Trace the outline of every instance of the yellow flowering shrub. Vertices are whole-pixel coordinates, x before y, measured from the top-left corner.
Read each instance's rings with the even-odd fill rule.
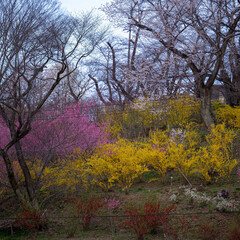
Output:
[[[175,98],[170,100],[169,101],[166,110],[165,120],[168,127],[168,128],[177,127],[184,127],[193,121],[193,117],[196,116],[200,116],[200,105],[199,101],[195,100],[194,97],[187,95],[180,95]]]
[[[233,131],[226,128],[225,124],[221,124],[212,127],[212,132],[206,136],[201,138],[195,129],[188,124],[185,129],[173,129],[170,131],[159,131],[161,130],[150,131],[149,138],[132,141],[124,139],[120,139],[115,142],[101,145],[95,151],[92,155],[84,155],[80,149],[74,152],[66,158],[60,159],[45,168],[41,182],[41,189],[46,191],[52,187],[63,187],[74,190],[80,187],[87,187],[95,185],[101,188],[106,192],[113,187],[120,186],[123,191],[128,192],[130,188],[136,179],[141,177],[143,173],[153,169],[164,179],[168,169],[172,169],[178,172],[185,178],[190,179],[194,173],[198,173],[206,182],[224,179],[230,175],[237,162],[232,155],[232,145],[235,135]],[[30,167],[32,175],[36,180],[43,164],[40,160],[35,159]]]
[[[139,111],[133,108],[129,105],[126,105],[124,109],[125,110],[120,109],[116,109],[108,107],[108,109],[103,111],[101,115],[103,115],[101,117],[103,121],[108,123],[108,131],[110,132],[113,139],[124,138],[136,138],[140,136],[138,135],[144,135],[142,134],[145,130],[146,126],[142,124],[142,119],[144,119],[143,115],[149,116],[143,111]]]
[[[165,149],[160,149],[153,147],[151,151],[149,151],[149,154],[148,159],[149,163],[157,172],[160,176],[165,177],[166,172],[168,168],[172,165],[170,161],[169,162],[168,154]]]
[[[139,138],[137,137],[142,136],[146,135],[146,127],[143,120],[144,118],[144,111],[139,111],[135,109],[130,106],[126,106],[126,107],[122,115],[123,116],[122,120],[122,125],[123,131],[121,135],[124,138]]]
[[[149,99],[145,97],[145,98],[136,99],[131,106],[131,108],[135,110],[137,112],[138,116],[136,123],[141,126],[144,128],[142,129],[153,129],[161,127],[163,127],[162,123],[163,107],[164,109],[163,105],[160,100],[158,101],[156,101]]]
[[[119,109],[116,109],[108,107],[108,109],[103,112],[102,115],[102,120],[107,123],[108,123],[108,130],[114,140],[114,138],[119,138],[123,131],[123,124],[122,126],[123,118],[123,111]]]
[[[174,169],[175,169],[181,173],[179,174],[183,174],[188,178],[197,172],[197,163],[199,159],[197,148],[198,145],[197,140],[197,136],[196,132],[192,130],[189,130],[184,134],[183,139],[181,142],[173,139],[169,144],[168,153],[169,160]]]
[[[150,132],[150,135],[148,143],[145,147],[147,148],[149,153],[147,159],[148,159],[148,163],[155,169],[160,176],[164,177],[168,168],[172,166],[168,156],[168,150],[169,136],[163,131],[157,130],[153,132]]]
[[[115,143],[111,144],[107,144],[100,147],[97,151],[92,157],[88,159],[87,163],[88,167],[87,171],[92,177],[92,182],[100,187],[106,191],[107,191],[112,187],[117,184],[122,188],[122,190],[127,192],[132,185],[135,179],[141,176],[144,172],[148,171],[147,164],[142,160],[142,155],[138,153],[139,150],[137,146],[135,146],[133,142],[126,140],[121,139]]]
[[[185,95],[179,95],[174,98],[170,99],[165,98],[154,100],[147,98],[143,98],[135,99],[131,104],[125,105],[124,109],[116,109],[109,107],[103,109],[101,119],[106,122],[110,123],[109,131],[111,132],[113,138],[126,138],[131,139],[141,137],[148,137],[151,130],[162,129],[171,129],[173,127],[184,127],[189,124],[189,123],[200,119],[200,104],[193,96]]]
[[[178,171],[182,174],[182,173],[187,177],[191,176],[192,174],[196,172],[196,162],[198,161],[198,157],[196,149],[198,145],[197,139],[197,135],[196,131],[188,129],[184,130],[179,129],[177,130],[173,129],[168,137],[167,132],[159,131],[154,132],[150,136],[149,142],[153,144],[152,152],[149,156],[149,161],[152,166],[160,175],[164,177],[166,172],[168,168],[172,168]]]
[[[233,158],[232,153],[232,144],[235,137],[236,136],[232,130],[226,129],[225,124],[220,124],[212,127],[212,131],[207,137],[206,135],[207,146],[201,148],[199,153],[200,157],[198,164],[198,168],[200,172],[206,181],[214,180],[223,179],[230,175],[233,169],[237,164],[237,160]]]
[[[40,191],[48,191],[51,187],[64,187],[65,189],[74,190],[84,187],[87,188],[89,184],[86,173],[86,160],[82,153],[80,149],[76,149],[72,154],[70,154],[65,158],[60,158],[53,163],[45,167],[40,181],[41,185]],[[39,159],[35,159],[31,166],[31,173],[34,179],[37,179],[42,168],[44,163],[42,163]]]
[[[158,130],[154,131],[151,131],[150,134],[149,139],[149,143],[155,145],[159,148],[166,148],[167,144],[168,146],[169,141],[169,137],[167,132],[165,131]]]
[[[168,168],[173,168],[181,174],[189,178],[195,173],[199,173],[206,181],[223,179],[230,175],[233,169],[237,165],[237,161],[232,157],[232,143],[235,136],[234,132],[226,129],[225,125],[218,125],[212,128],[212,132],[207,135],[205,139],[205,146],[200,146],[203,144],[197,132],[189,126],[185,130],[177,129],[179,130],[172,129],[170,136],[168,137],[166,133],[159,131],[150,135],[149,143],[153,144],[154,147],[148,158],[151,165],[160,175],[164,176]]]
[[[101,145],[97,150],[96,153],[91,156],[87,161],[86,166],[87,164],[87,170],[86,168],[87,173],[91,175],[92,179],[91,184],[95,184],[101,188],[106,192],[112,187],[115,185],[115,182],[117,170],[117,166],[116,164],[117,160],[115,157],[115,150],[111,144]]]
[[[215,109],[214,113],[215,113],[217,121],[220,123],[225,123],[228,128],[240,129],[240,106],[232,107],[228,105],[219,103],[220,102],[216,102],[212,104]]]

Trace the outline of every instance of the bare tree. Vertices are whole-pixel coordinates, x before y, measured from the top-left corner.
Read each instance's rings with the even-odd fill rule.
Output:
[[[78,17],[74,17],[63,13],[57,0],[0,0],[0,90],[0,113],[2,118],[10,133],[10,138],[7,144],[0,147],[0,154],[4,161],[7,171],[9,182],[16,196],[22,201],[28,200],[37,204],[36,195],[32,177],[24,156],[20,140],[26,136],[31,130],[31,124],[34,120],[34,118],[43,106],[50,98],[55,89],[66,76],[72,74],[77,68],[81,60],[91,54],[94,49],[103,39],[106,31],[99,29],[98,19],[93,18],[91,13]],[[17,183],[11,159],[9,153],[11,149],[15,149],[18,162],[23,172],[28,199],[25,199],[23,194]],[[59,68],[52,77],[46,74],[47,69],[51,68],[57,64]],[[68,63],[74,67],[70,71],[66,71]],[[5,137],[0,135],[1,138]]]
[[[238,30],[238,35],[236,34],[231,40],[226,52],[226,56],[224,57],[220,72],[219,80],[223,83],[223,94],[225,98],[227,105],[228,103],[231,107],[232,106],[240,105],[240,46],[239,27]]]
[[[82,100],[86,94],[93,86],[90,82],[88,77],[84,61],[81,61],[81,66],[79,66],[73,71],[71,70],[75,68],[75,65],[71,65],[66,62],[66,75],[57,86],[54,91],[48,99],[44,107],[45,109],[53,105],[55,109],[59,108],[60,109],[64,109],[68,105],[74,102],[76,103]],[[44,74],[46,78],[53,78],[60,69],[61,65],[57,64],[44,70]],[[45,92],[50,86],[51,82],[46,82],[44,85],[40,86],[36,89],[36,93],[33,97],[33,99],[39,98],[39,94]]]
[[[133,10],[138,13],[138,20],[141,21],[142,13],[137,4],[126,1],[122,1],[118,4],[108,4],[102,9],[108,16],[110,21],[111,21],[117,26],[123,28],[129,32],[128,38],[119,37],[110,39],[105,46],[101,47],[99,53],[101,57],[100,61],[95,61],[90,70],[89,78],[94,82],[99,99],[106,105],[115,104],[124,105],[124,103],[130,102],[140,95],[144,94],[144,87],[142,81],[137,79],[140,74],[136,73],[142,70],[136,68],[138,56],[138,54],[141,50],[140,33],[140,28],[129,24],[126,21],[126,14],[124,13],[125,9],[130,15]]]
[[[99,61],[94,60],[91,64],[90,72],[89,76],[93,81],[95,85],[97,93],[100,99],[105,105],[114,104],[122,104],[133,100],[142,96],[154,98],[159,97],[163,94],[170,96],[175,95],[179,92],[183,83],[183,79],[186,78],[187,66],[183,63],[182,59],[169,50],[166,50],[155,38],[150,39],[150,34],[140,28],[142,26],[137,26],[130,21],[132,17],[140,24],[144,19],[144,10],[142,1],[123,1],[114,1],[102,8],[103,10],[114,24],[124,30],[128,31],[128,37],[124,38],[114,38],[108,41],[106,45],[100,48],[99,54],[100,58]]]
[[[80,71],[82,70],[77,69],[74,73],[70,75],[70,74],[68,75],[66,80],[68,88],[70,95],[74,102],[79,102],[85,95],[93,86],[86,74],[85,70]],[[67,66],[67,71],[70,71],[68,67]]]
[[[158,0],[156,1],[146,0],[141,1],[144,14],[143,20],[139,22],[136,16],[131,16],[132,23],[151,34],[157,40],[167,49],[184,60],[191,71],[194,80],[195,90],[195,94],[201,99],[201,114],[206,126],[210,129],[214,121],[211,111],[211,93],[212,87],[218,76],[228,46],[231,40],[235,36],[240,17],[240,9],[238,1],[230,0],[214,1],[206,0],[202,1],[198,0],[174,0],[170,1]]]

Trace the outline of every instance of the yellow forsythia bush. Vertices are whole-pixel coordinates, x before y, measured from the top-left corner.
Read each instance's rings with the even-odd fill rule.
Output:
[[[149,149],[149,154],[147,158],[148,160],[149,165],[151,165],[157,172],[160,176],[164,177],[168,168],[173,166],[168,156],[168,152],[169,136],[163,131],[157,130],[153,132],[150,132],[150,137],[148,142],[145,147]]]
[[[120,109],[115,109],[110,107],[106,107],[101,114],[101,121],[108,123],[108,132],[111,133],[111,137],[114,138],[119,138],[123,131],[123,123],[122,125],[123,119],[123,111]]]
[[[115,157],[115,149],[113,149],[111,144],[107,144],[105,145],[100,146],[97,150],[94,155],[87,159],[87,164],[86,162],[87,167],[86,171],[91,175],[91,180],[92,178],[91,184],[95,184],[101,188],[106,192],[112,187],[115,185],[115,180],[117,172],[117,160]]]
[[[160,175],[164,177],[166,172],[168,168],[172,168],[178,171],[182,174],[182,173],[187,177],[189,177],[197,171],[196,166],[197,166],[198,156],[197,148],[198,144],[198,137],[196,131],[192,130],[189,128],[186,130],[181,129],[175,130],[173,128],[169,136],[166,132],[161,131],[157,131],[150,134],[149,144],[152,144],[152,151],[149,157],[149,163]]]
[[[187,126],[189,123],[193,121],[193,117],[196,116],[200,116],[200,104],[194,97],[187,95],[178,95],[176,98],[169,100],[166,110],[166,115],[165,120],[168,127],[168,128],[177,127],[179,128]]]
[[[240,129],[240,106],[232,107],[228,105],[219,103],[220,102],[213,103],[213,105],[215,109],[214,113],[215,111],[216,119],[217,119],[219,123],[225,123],[228,128]]]
[[[109,130],[112,134],[113,138],[126,138],[131,139],[141,137],[149,137],[149,130],[163,129],[175,127],[177,128],[186,126],[191,122],[195,121],[200,118],[200,104],[194,97],[187,95],[177,95],[176,97],[171,99],[165,98],[154,100],[147,98],[142,98],[136,99],[130,104],[125,106],[124,110],[117,109],[111,108],[104,110],[102,114],[102,119],[110,124]]]
[[[122,190],[127,192],[133,183],[135,179],[141,176],[144,172],[148,171],[147,165],[143,158],[143,151],[139,152],[141,148],[138,148],[133,142],[126,140],[121,139],[116,142],[112,144],[107,144],[100,147],[99,148],[94,155],[87,160],[87,173],[92,176],[92,182],[100,187],[104,190],[107,191],[113,186],[117,184],[122,188]]]
[[[212,132],[206,137],[207,145],[204,147],[200,148],[199,153],[199,161],[197,162],[197,166],[198,170],[207,182],[215,178],[216,180],[221,179],[228,177],[231,173],[233,169],[237,164],[237,160],[233,158],[232,153],[232,144],[234,139],[236,135],[232,130],[226,129],[225,124],[220,124],[212,127]]]
[[[232,143],[235,136],[233,131],[226,128],[224,124],[220,124],[212,127],[212,132],[205,136],[205,139],[201,139],[196,131],[191,126],[184,129],[174,129],[165,132],[159,130],[150,132],[149,138],[142,141],[133,141],[121,139],[115,142],[106,144],[99,146],[93,154],[85,156],[80,150],[77,150],[66,158],[60,159],[56,162],[45,168],[41,182],[42,186],[41,190],[46,190],[54,186],[66,187],[69,189],[75,189],[83,186],[88,187],[93,184],[101,188],[106,192],[111,188],[115,186],[120,186],[122,190],[128,192],[135,180],[140,177],[151,168],[155,170],[160,176],[164,177],[169,167],[173,169],[189,179],[196,173],[207,182],[227,178],[238,163],[232,156]],[[36,160],[30,170],[35,172],[36,180],[41,167],[41,162]]]
[[[158,101],[150,99],[149,99],[145,97],[145,98],[136,99],[130,107],[137,113],[138,117],[136,123],[144,129],[155,129],[159,127],[163,127],[163,123],[162,121],[164,112],[163,111],[164,107],[163,100],[158,100]]]
[[[46,191],[53,187],[63,187],[69,190],[75,190],[81,188],[86,189],[89,185],[89,181],[86,174],[86,160],[82,153],[80,149],[76,149],[73,153],[64,158],[59,158],[56,162],[52,163],[44,169],[41,181],[41,191]],[[35,172],[32,175],[36,180],[40,170],[42,169],[42,163],[37,159],[31,169],[32,173]]]
[[[159,131],[150,135],[149,143],[153,144],[157,149],[153,148],[152,153],[149,154],[149,163],[160,175],[164,176],[168,168],[172,168],[189,178],[196,173],[200,174],[206,182],[213,180],[223,179],[229,176],[233,169],[237,165],[237,161],[232,157],[232,145],[235,135],[233,131],[226,129],[225,124],[221,125],[213,126],[212,132],[206,136],[204,146],[201,146],[202,142],[197,132],[193,128],[189,127],[185,129],[172,130],[169,136],[163,132]]]
[[[199,145],[197,132],[190,128],[184,130],[172,131],[171,137],[169,142],[168,151],[168,157],[174,169],[175,169],[181,173],[179,174],[183,174],[187,177],[191,176],[198,171],[197,167],[197,163],[199,159],[198,152],[198,145]]]

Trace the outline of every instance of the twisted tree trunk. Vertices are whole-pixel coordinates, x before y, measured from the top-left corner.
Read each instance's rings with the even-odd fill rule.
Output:
[[[215,124],[214,118],[211,109],[211,88],[204,87],[200,89],[200,93],[201,111],[201,116],[205,124],[209,131],[210,129],[211,131],[211,126]]]

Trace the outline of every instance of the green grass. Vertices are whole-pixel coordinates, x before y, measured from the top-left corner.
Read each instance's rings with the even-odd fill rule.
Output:
[[[0,231],[0,239],[3,240],[18,240],[25,239],[29,237],[29,232],[25,231],[18,230],[18,232],[16,233],[11,234],[10,232],[6,231]]]

